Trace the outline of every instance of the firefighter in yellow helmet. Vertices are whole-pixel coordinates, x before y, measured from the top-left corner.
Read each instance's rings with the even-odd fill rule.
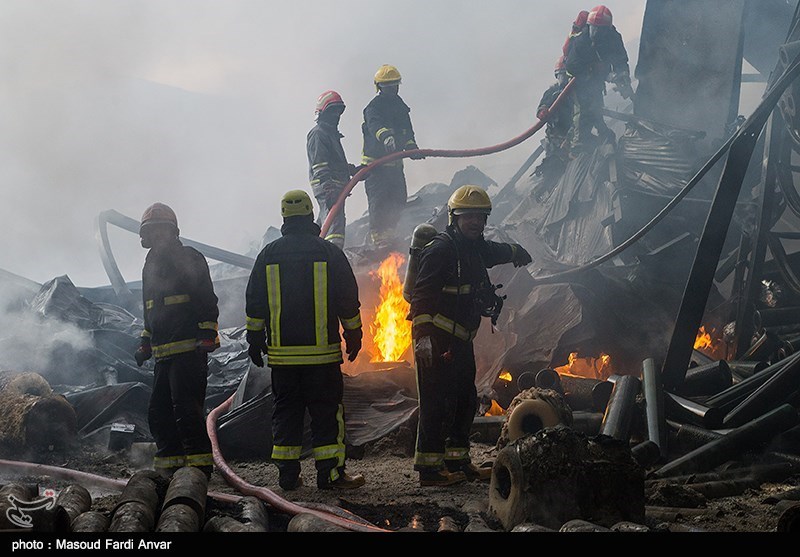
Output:
[[[502,306],[502,298],[497,295],[486,270],[498,264],[513,263],[517,268],[531,263],[531,257],[521,245],[486,240],[482,235],[493,205],[486,191],[475,185],[465,185],[455,190],[448,201],[449,223],[444,232],[438,233],[419,253],[419,265],[411,296],[410,309],[419,394],[419,420],[414,468],[418,472],[421,486],[448,486],[465,480],[488,479],[492,470],[475,466],[470,459],[470,431],[478,406],[475,382],[476,368],[472,342],[478,331],[482,317],[491,317],[494,324]]]
[[[281,201],[282,237],[266,245],[257,256],[246,290],[246,325],[250,359],[257,367],[263,367],[265,352],[271,373],[274,402],[272,418],[272,458],[279,470],[279,486],[285,490],[292,490],[302,485],[300,460],[306,409],[311,419],[312,444],[317,473],[316,483],[319,489],[352,489],[364,485],[365,481],[362,475],[351,476],[345,472],[345,424],[343,402],[342,354],[341,341],[343,336],[349,361],[355,360],[361,347],[362,329],[357,281],[344,252],[333,244],[319,237],[321,227],[314,222],[311,198],[302,189],[286,192]]]
[[[141,245],[149,250],[142,270],[142,284],[144,327],[135,358],[140,367],[147,360],[155,356],[154,376],[148,414],[149,426],[157,448],[154,460],[154,469],[167,477],[183,466],[197,467],[209,475],[213,472],[212,446],[206,429],[204,408],[208,373],[208,354],[219,347],[218,326],[218,302],[205,258],[198,250],[181,244],[176,215],[170,207],[162,203],[155,203],[146,209],[141,220],[140,229]]]
[[[367,165],[388,154],[400,151],[418,149],[410,116],[410,109],[399,95],[401,76],[396,67],[389,65],[382,65],[373,77],[377,93],[364,109],[362,128],[363,139],[362,164]],[[395,228],[401,217],[407,200],[407,188],[402,158],[373,168],[367,175],[365,181],[365,190],[367,195],[370,232],[370,240],[374,245],[383,246],[390,245],[394,239]],[[423,158],[417,154],[410,158]]]

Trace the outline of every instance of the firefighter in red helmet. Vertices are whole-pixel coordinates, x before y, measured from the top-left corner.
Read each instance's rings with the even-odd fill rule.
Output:
[[[565,59],[566,69],[570,75],[576,78],[574,89],[575,98],[571,145],[572,152],[594,148],[594,137],[591,131],[596,130],[598,139],[605,141],[615,141],[614,134],[605,123],[603,117],[605,86],[606,81],[611,82],[624,98],[631,98],[633,94],[631,86],[627,52],[620,34],[614,26],[611,12],[605,5],[598,5],[588,13],[586,28],[568,41]]]
[[[318,96],[315,112],[316,125],[308,132],[306,146],[309,168],[310,186],[319,206],[318,224],[322,225],[350,179],[358,170],[355,165],[348,163],[341,141],[342,135],[338,129],[340,118],[345,109],[345,104],[338,92],[329,89]],[[344,248],[346,220],[343,206],[332,220],[325,239],[337,245],[340,249]]]
[[[588,10],[581,10],[578,14],[572,24],[571,29],[562,47],[562,55],[566,56],[570,40],[583,31],[586,27],[589,14]]]
[[[155,357],[154,376],[148,414],[149,426],[157,448],[154,459],[154,469],[167,477],[183,466],[197,467],[209,476],[213,469],[212,448],[205,424],[204,406],[207,386],[208,354],[219,347],[218,326],[218,302],[205,258],[197,249],[181,244],[175,211],[163,203],[155,203],[145,210],[140,223],[141,245],[148,250],[142,273],[144,327],[134,359],[140,367],[150,357]]]

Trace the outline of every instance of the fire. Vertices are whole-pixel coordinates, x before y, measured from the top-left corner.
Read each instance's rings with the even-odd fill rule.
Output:
[[[712,347],[713,343],[711,336],[708,332],[705,331],[705,327],[701,326],[697,334],[696,339],[694,345],[694,349],[699,350],[707,349]]]
[[[598,357],[589,357],[579,358],[577,352],[573,352],[569,354],[568,361],[566,365],[554,368],[558,373],[562,373],[595,379],[604,380],[614,373],[612,368],[610,355],[603,353]]]
[[[380,293],[380,303],[376,309],[374,319],[370,331],[372,335],[376,353],[372,357],[371,362],[392,362],[400,360],[411,344],[411,323],[406,319],[409,309],[409,305],[403,297],[402,291],[403,287],[398,270],[404,261],[404,257],[398,253],[391,253],[381,264],[376,272],[372,273],[380,278],[381,282]]]
[[[484,416],[499,416],[505,414],[505,410],[494,400],[492,400],[491,407],[485,412]]]
[[[505,381],[509,381],[509,382],[513,380],[513,377],[509,371],[505,370],[499,374],[498,379]]]

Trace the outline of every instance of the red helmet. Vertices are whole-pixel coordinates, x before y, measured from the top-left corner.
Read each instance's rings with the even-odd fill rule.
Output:
[[[332,105],[340,105],[344,111],[345,105],[339,93],[333,90],[329,90],[321,93],[317,100],[315,114],[319,114],[323,112]]]
[[[611,11],[605,5],[600,5],[593,8],[590,12],[587,19],[587,23],[594,26],[611,26],[613,19]]]
[[[162,224],[168,224],[174,226],[177,231],[178,227],[177,218],[174,211],[168,206],[162,203],[157,202],[150,206],[145,210],[141,219],[140,231],[149,225]]]
[[[576,17],[573,23],[573,27],[578,29],[586,25],[590,12],[582,9]]]

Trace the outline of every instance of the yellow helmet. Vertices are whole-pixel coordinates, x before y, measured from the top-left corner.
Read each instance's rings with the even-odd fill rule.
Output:
[[[374,77],[374,81],[376,89],[383,85],[399,85],[401,82],[401,75],[397,68],[393,66],[384,64],[378,69]]]
[[[281,201],[281,213],[283,218],[298,216],[313,215],[313,208],[311,200],[308,194],[302,190],[292,190],[285,193]]]
[[[467,213],[477,213],[484,214],[488,216],[491,212],[492,206],[491,201],[487,193],[483,188],[473,185],[464,185],[455,190],[448,201],[448,207],[450,215],[459,215]]]

